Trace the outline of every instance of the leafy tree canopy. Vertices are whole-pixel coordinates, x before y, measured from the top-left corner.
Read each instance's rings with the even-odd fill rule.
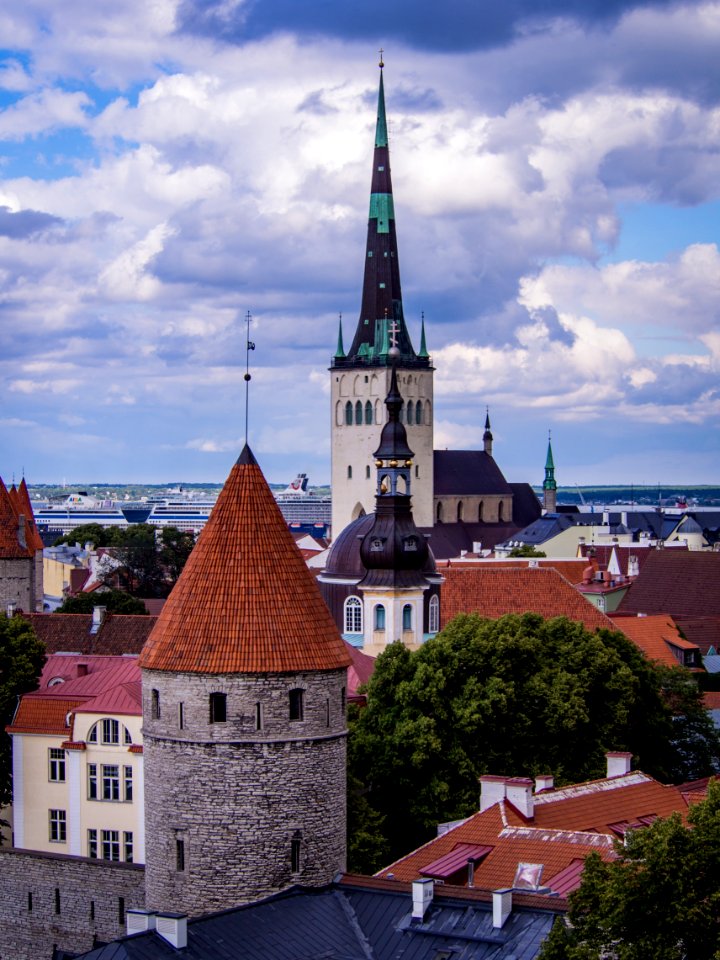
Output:
[[[92,613],[94,606],[105,606],[110,613],[147,615],[147,609],[142,601],[121,590],[111,589],[103,591],[97,591],[90,593],[82,593],[65,599],[57,612],[62,613]]]
[[[54,542],[54,546],[65,544],[75,545],[76,544],[83,546],[87,543],[91,543],[94,548],[102,546],[111,546],[113,541],[114,532],[114,528],[110,527],[104,527],[97,523],[90,523],[80,525],[67,533],[57,538]]]
[[[20,615],[10,618],[0,617],[0,806],[10,803],[12,796],[11,738],[5,731],[5,726],[11,722],[17,705],[18,697],[37,688],[39,677],[45,661],[45,646],[37,637],[31,625]]]
[[[648,828],[630,832],[626,847],[618,846],[619,859],[606,864],[594,853],[587,859],[580,888],[570,896],[569,926],[563,921],[557,921],[540,955],[541,960],[584,960],[601,957],[611,960],[709,960],[720,957],[720,782],[710,782],[706,801],[692,807],[688,815],[689,826],[684,825],[679,814],[657,821]]]
[[[511,558],[542,558],[546,557],[546,553],[537,549],[533,546],[528,544],[522,544],[524,545],[514,547],[508,555]]]
[[[390,857],[400,856],[431,837],[437,823],[465,817],[478,808],[478,777],[484,773],[531,776],[551,771],[560,785],[604,776],[607,750],[632,751],[640,768],[664,781],[709,773],[720,755],[720,744],[694,684],[685,682],[686,672],[655,668],[623,634],[607,630],[590,633],[580,624],[561,618],[547,620],[530,613],[487,621],[476,615],[461,615],[414,653],[395,643],[379,657],[367,689],[368,705],[351,718],[349,758],[351,776],[361,785],[363,800],[383,819],[383,838],[390,841]],[[350,851],[356,830],[367,828],[370,818],[365,808],[360,823],[350,822]],[[692,719],[682,731],[673,719],[676,712]],[[663,686],[672,687],[672,706],[664,695]],[[682,734],[682,748],[675,742]]]

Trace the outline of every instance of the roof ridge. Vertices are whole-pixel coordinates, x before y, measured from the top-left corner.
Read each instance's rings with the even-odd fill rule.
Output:
[[[504,839],[515,838],[519,839],[540,840],[548,842],[586,843],[592,846],[614,846],[614,841],[611,835],[606,833],[590,831],[559,829],[561,828],[520,826],[509,827],[502,830],[499,836]]]
[[[561,787],[534,795],[533,800],[535,805],[552,803],[579,796],[583,796],[599,792],[603,792],[628,786],[635,786],[641,783],[656,782],[653,777],[640,771],[631,771],[630,773],[610,778],[605,777],[597,780]]]

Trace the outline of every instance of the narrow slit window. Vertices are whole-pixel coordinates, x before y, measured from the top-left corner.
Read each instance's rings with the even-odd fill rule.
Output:
[[[304,690],[300,688],[295,688],[289,691],[289,717],[290,721],[302,721],[304,718]]]
[[[301,869],[302,832],[298,830],[294,832],[291,841],[291,873],[299,873]]]
[[[160,694],[158,689],[152,689],[151,694],[151,719],[160,719],[161,714],[160,707]]]
[[[178,725],[181,730],[185,728],[184,702],[178,702]]]
[[[255,729],[259,731],[263,729],[263,717],[262,704],[258,701],[255,705]]]
[[[176,868],[178,872],[183,872],[185,869],[185,843],[183,838],[176,838]]]
[[[210,694],[210,723],[219,723],[226,722],[227,718],[227,697],[225,693],[214,692]]]

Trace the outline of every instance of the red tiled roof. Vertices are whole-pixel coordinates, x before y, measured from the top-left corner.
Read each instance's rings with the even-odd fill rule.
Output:
[[[640,648],[649,659],[661,662],[670,666],[677,666],[679,661],[672,652],[669,644],[681,650],[698,650],[696,645],[685,640],[680,634],[677,626],[669,615],[654,615],[641,617],[623,616],[612,618],[616,628],[620,630]]]
[[[16,513],[24,515],[26,522],[26,533],[28,546],[33,552],[44,548],[44,544],[34,520],[34,513],[27,486],[23,476],[20,484],[15,493],[16,507]]]
[[[67,736],[71,728],[66,722],[69,713],[73,711],[82,701],[77,699],[51,698],[36,694],[29,694],[22,697],[13,723],[6,728],[9,733],[40,734]]]
[[[346,642],[346,648],[352,662],[348,670],[348,697],[353,698],[358,696],[358,687],[368,682],[374,670],[375,664],[375,659],[364,653]]]
[[[141,654],[140,666],[147,669],[201,673],[286,672],[335,669],[349,666],[350,658],[315,580],[304,563],[257,462],[247,446],[230,473],[210,517]]]
[[[27,546],[23,546],[18,538],[18,530],[19,518],[10,495],[1,478],[0,479],[0,559],[26,559],[33,556],[33,551]]]
[[[445,626],[451,619],[460,613],[479,613],[483,618],[496,619],[508,613],[536,612],[547,618],[561,616],[580,622],[590,631],[600,627],[616,629],[611,620],[580,595],[570,583],[553,568],[501,569],[472,564],[466,567],[458,565],[442,570],[444,581],[441,588],[441,626]]]
[[[650,614],[666,613],[674,617],[678,615],[696,617],[707,616],[720,617],[720,553],[714,551],[710,552],[665,549],[651,551],[642,567],[639,575],[620,605],[620,612],[642,612]]]
[[[31,623],[39,639],[45,644],[48,654],[62,651],[113,656],[129,653],[139,654],[157,618],[150,616],[107,613],[96,635],[91,633],[92,614],[40,614],[23,614],[26,620]]]
[[[689,641],[696,644],[704,656],[708,655],[710,648],[714,648],[716,652],[720,650],[720,616],[712,617],[702,617],[681,615],[676,613],[673,618],[682,632]]]
[[[720,710],[720,691],[705,691],[703,695],[704,704],[707,710]]]
[[[450,878],[459,871],[467,867],[468,860],[476,863],[493,850],[492,845],[482,844],[458,843],[447,853],[420,869],[420,873],[424,876],[442,879]]]
[[[583,573],[587,566],[587,561],[581,558],[560,559],[546,558],[519,558],[497,559],[472,558],[468,559],[454,559],[447,562],[450,567],[463,567],[467,564],[475,564],[482,569],[528,569],[532,566],[539,568],[553,568],[572,584],[582,581]]]
[[[645,774],[635,773],[542,792],[534,796],[534,816],[528,821],[507,801],[501,801],[479,813],[382,870],[377,876],[391,876],[406,883],[427,873],[428,865],[442,861],[462,844],[493,847],[474,869],[475,886],[493,889],[513,885],[519,863],[543,864],[541,886],[549,885],[558,894],[565,894],[579,884],[580,871],[577,866],[593,849],[605,860],[615,857],[611,824],[617,825],[621,821],[638,822],[643,818],[666,817],[676,810],[685,816],[687,804],[681,789],[661,785]]]

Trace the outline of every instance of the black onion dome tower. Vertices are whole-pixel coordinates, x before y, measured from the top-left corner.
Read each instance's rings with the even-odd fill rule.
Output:
[[[440,628],[439,589],[441,581],[426,538],[416,527],[411,505],[411,491],[414,457],[400,413],[403,406],[396,369],[393,364],[389,390],[385,402],[387,420],[382,430],[379,445],[374,454],[376,470],[375,511],[350,523],[333,543],[326,568],[319,579],[321,591],[346,639],[371,655],[376,655],[396,639],[414,649]],[[387,351],[392,359],[397,359],[401,352],[394,346]]]

